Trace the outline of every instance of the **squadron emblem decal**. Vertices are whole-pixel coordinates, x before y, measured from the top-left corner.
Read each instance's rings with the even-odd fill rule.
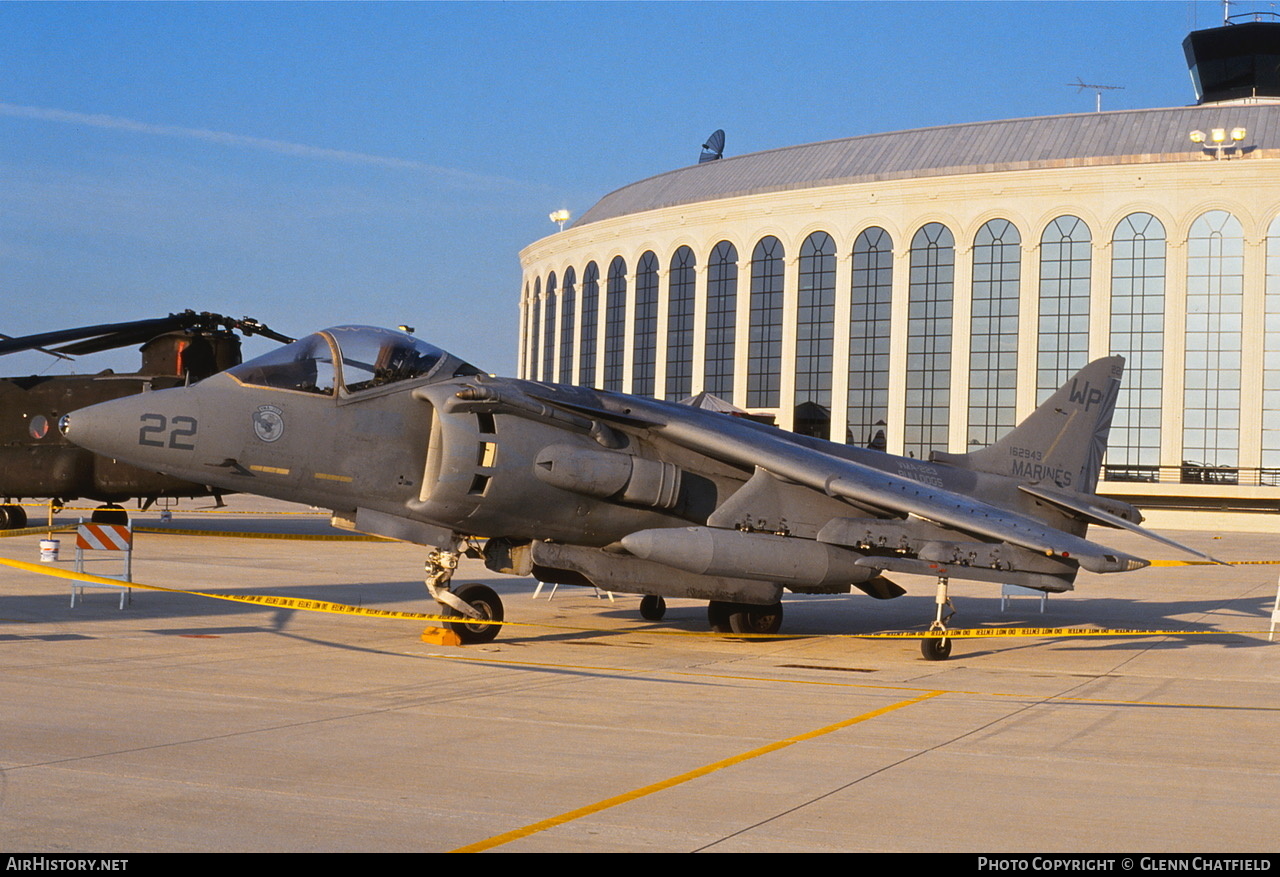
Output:
[[[263,405],[251,414],[254,432],[259,439],[265,442],[274,442],[282,437],[284,429],[284,422],[282,409],[272,405]]]

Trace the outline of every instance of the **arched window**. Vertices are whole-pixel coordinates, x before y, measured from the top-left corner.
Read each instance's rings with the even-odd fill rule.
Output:
[[[884,228],[870,227],[859,234],[853,248],[852,297],[850,319],[850,338],[847,440],[857,445],[884,447],[877,435],[885,428],[888,416],[888,400],[890,320],[893,262],[893,241]]]
[[[672,257],[668,278],[667,364],[665,398],[675,400],[686,398],[692,393],[692,376],[694,309],[696,274],[696,256],[689,246],[680,246]]]
[[[1269,468],[1280,468],[1280,216],[1270,226],[1267,237],[1263,377],[1261,466]],[[1280,472],[1267,473],[1265,483],[1274,484],[1280,479]]]
[[[1015,226],[1005,219],[993,219],[982,226],[975,237],[973,252],[972,298],[967,445],[988,446],[1015,426],[1021,250],[1020,234]]]
[[[1193,223],[1188,241],[1186,351],[1184,402],[1183,461],[1210,466],[1234,467],[1238,465],[1243,293],[1243,238],[1241,224],[1228,212],[1215,210],[1203,214]],[[1183,476],[1186,480],[1219,479],[1184,463]]]
[[[573,381],[573,361],[576,308],[576,272],[571,265],[565,271],[561,297],[560,360],[560,381],[568,383]]]
[[[1110,352],[1126,357],[1125,371],[1117,401],[1107,451],[1108,478],[1114,474],[1126,480],[1157,480],[1160,458],[1166,263],[1166,231],[1161,221],[1147,213],[1133,213],[1121,220],[1114,232],[1112,242],[1111,283]]]
[[[736,317],[736,296],[738,280],[737,250],[729,241],[721,241],[713,248],[708,265],[707,319],[705,345],[704,390],[732,403],[733,395]]]
[[[533,293],[532,309],[530,321],[530,337],[528,353],[527,377],[531,380],[538,380],[538,367],[540,363],[540,345],[541,313],[542,302],[541,297],[541,278],[535,278]]]
[[[633,335],[634,343],[631,393],[646,396],[655,396],[655,368],[657,337],[658,261],[653,251],[647,251],[641,257],[637,266],[635,315]]]
[[[904,421],[905,436],[904,449],[909,455],[925,460],[932,449],[946,450],[948,440],[954,258],[954,236],[944,225],[934,222],[924,226],[913,236],[910,254],[906,386]]]
[[[830,435],[835,282],[836,259],[834,242],[828,233],[819,231],[808,236],[802,244],[799,257],[795,405],[795,432],[827,439]]]
[[[749,407],[778,407],[781,376],[781,349],[784,272],[784,249],[777,237],[767,236],[757,243],[752,255],[748,348],[747,403]]]
[[[1088,342],[1091,254],[1091,234],[1087,225],[1077,217],[1067,215],[1053,220],[1045,229],[1041,237],[1039,303],[1037,401],[1043,402],[1088,361]]]
[[[546,298],[544,308],[543,361],[541,380],[556,382],[555,366],[556,362],[555,355],[557,342],[556,329],[557,297],[557,278],[553,271],[548,277]]]
[[[623,373],[625,358],[626,302],[627,286],[627,269],[625,260],[617,255],[610,264],[608,272],[606,294],[604,369],[603,389],[619,391],[623,390]]]
[[[588,263],[584,271],[582,291],[582,326],[579,350],[579,385],[591,387],[596,386],[596,366],[598,331],[599,269],[594,261]]]

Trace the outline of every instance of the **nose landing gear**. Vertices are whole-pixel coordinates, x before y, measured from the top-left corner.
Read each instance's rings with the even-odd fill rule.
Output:
[[[438,549],[429,554],[425,566],[427,588],[447,616],[460,618],[445,624],[465,644],[481,644],[493,641],[498,635],[501,624],[485,622],[501,622],[504,618],[503,606],[499,597],[490,587],[477,583],[466,583],[453,590],[449,587],[461,555],[458,550]]]

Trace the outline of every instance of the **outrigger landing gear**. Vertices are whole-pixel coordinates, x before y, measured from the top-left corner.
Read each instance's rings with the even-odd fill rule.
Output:
[[[461,555],[458,550],[438,549],[429,554],[425,566],[427,587],[431,595],[444,610],[444,615],[460,617],[458,621],[447,622],[446,626],[465,644],[479,644],[493,641],[499,633],[500,624],[482,623],[487,621],[502,622],[504,615],[501,599],[490,587],[477,583],[464,584],[452,591],[450,584]]]
[[[929,628],[930,632],[937,631],[946,632],[945,624],[955,613],[954,607],[948,596],[949,579],[943,576],[939,578],[935,599],[936,607],[936,616]],[[946,659],[950,656],[952,647],[951,640],[945,637],[930,637],[921,639],[921,649],[923,657],[927,660],[937,661]],[[948,611],[944,614],[944,607]]]

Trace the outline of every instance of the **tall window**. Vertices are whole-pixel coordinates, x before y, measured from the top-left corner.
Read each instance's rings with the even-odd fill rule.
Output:
[[[575,291],[576,276],[575,269],[571,266],[565,270],[561,299],[560,360],[560,380],[567,383],[573,381],[573,360],[576,310]]]
[[[651,250],[642,255],[637,266],[632,382],[631,392],[638,395],[655,396],[655,368],[657,337],[658,259]]]
[[[1268,232],[1266,257],[1267,263],[1265,301],[1261,465],[1270,468],[1280,467],[1280,217],[1272,222]],[[1274,475],[1269,478],[1267,483],[1274,483]]]
[[[708,266],[707,320],[705,344],[705,369],[704,390],[732,403],[733,395],[736,320],[736,300],[738,273],[736,248],[728,241],[722,241],[713,248]]]
[[[835,245],[829,233],[818,231],[806,238],[801,247],[799,262],[799,285],[798,292],[795,409],[795,432],[827,439],[830,435],[830,419],[834,325],[835,269]]]
[[[532,310],[530,325],[531,330],[527,360],[527,377],[532,380],[538,380],[538,368],[540,361],[540,345],[541,313],[542,302],[541,297],[541,278],[536,278],[534,284]]]
[[[781,370],[782,315],[784,276],[784,251],[779,239],[768,235],[757,243],[752,255],[748,352],[747,403],[749,407],[775,407],[779,405]]]
[[[983,225],[975,236],[973,256],[972,300],[967,445],[986,447],[1015,426],[1021,249],[1021,241],[1018,229],[1005,219],[994,219]]]
[[[598,326],[599,272],[597,264],[593,261],[588,263],[584,271],[582,294],[582,325],[579,352],[579,385],[591,387],[596,386],[596,366]]]
[[[548,278],[546,300],[544,307],[543,364],[541,378],[545,381],[556,381],[555,366],[555,356],[557,343],[556,328],[557,296],[557,278],[553,271]]]
[[[626,261],[620,256],[616,256],[609,265],[606,292],[604,371],[604,390],[623,391],[623,371],[625,359],[626,300],[627,286],[627,274]]]
[[[937,222],[924,225],[913,237],[910,258],[904,448],[908,454],[924,460],[932,449],[946,449],[948,437],[954,259],[954,237],[946,227]]]
[[[1112,240],[1110,350],[1127,358],[1110,434],[1107,456],[1108,467],[1158,467],[1160,460],[1166,261],[1166,232],[1161,222],[1148,213],[1134,213],[1124,218],[1116,227]],[[1122,477],[1156,479],[1156,470],[1130,469]]]
[[[1183,459],[1209,466],[1238,466],[1243,286],[1243,238],[1240,222],[1225,211],[1208,211],[1193,223],[1188,242],[1186,351],[1184,406]]]
[[[859,234],[853,248],[852,301],[850,319],[850,343],[847,440],[864,446],[877,445],[876,435],[884,428],[888,415],[890,316],[893,264],[892,239],[883,228],[870,227]]]
[[[679,400],[688,397],[692,392],[692,377],[694,306],[696,275],[696,256],[689,246],[680,246],[672,257],[668,279],[667,361],[665,398]]]
[[[1076,216],[1061,216],[1049,223],[1041,236],[1037,381],[1037,402],[1043,402],[1072,375],[1087,363],[1090,285],[1091,235],[1088,226]]]

